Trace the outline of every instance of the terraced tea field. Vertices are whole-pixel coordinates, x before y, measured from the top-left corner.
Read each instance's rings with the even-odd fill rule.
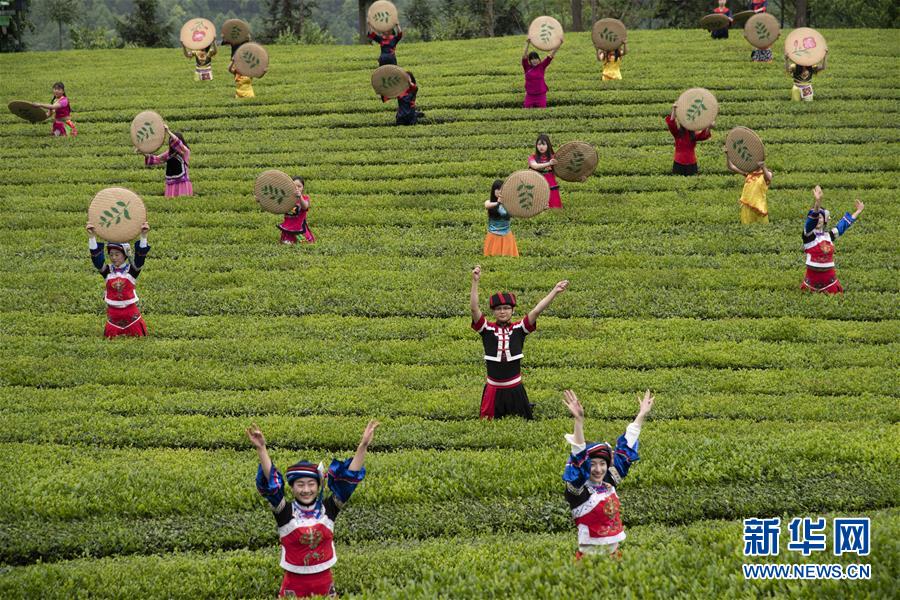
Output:
[[[54,80],[65,81],[80,134],[75,139],[51,139],[48,124],[32,126],[5,113],[0,120],[0,417],[0,595],[4,598],[139,597],[272,597],[280,583],[277,538],[271,514],[253,487],[257,459],[242,430],[254,421],[265,431],[276,464],[350,456],[368,417],[383,421],[367,461],[368,475],[337,522],[336,583],[343,597],[398,598],[754,597],[890,597],[900,564],[898,349],[898,191],[900,187],[900,41],[893,31],[824,31],[830,45],[829,71],[816,78],[814,103],[790,103],[790,80],[777,65],[750,64],[748,44],[737,36],[716,44],[703,31],[632,32],[621,82],[603,83],[587,34],[570,35],[547,73],[550,109],[523,111],[519,38],[399,45],[399,63],[415,72],[427,124],[394,128],[394,102],[382,105],[368,84],[378,51],[372,47],[270,47],[271,72],[254,83],[257,99],[237,101],[223,55],[214,60],[214,82],[194,83],[191,64],[174,49],[0,55],[2,99],[47,100]],[[573,387],[587,407],[587,438],[614,440],[636,413],[636,392],[652,387],[658,400],[641,436],[641,458],[620,488],[627,534],[622,562],[574,564],[575,536],[560,482],[571,424],[560,396]],[[138,285],[149,338],[104,340],[102,286],[88,259],[84,221],[92,194],[112,184],[133,188],[148,204],[152,250]],[[529,308],[563,277],[572,283],[543,316],[526,346],[525,377],[537,420],[477,421],[483,373],[479,339],[469,328],[468,295],[471,267],[483,266],[482,293],[508,288]],[[599,172],[584,184],[562,184],[563,210],[512,223],[522,258],[481,258],[486,221],[482,206],[493,180],[523,167],[539,132],[560,143],[578,138],[598,145]],[[741,520],[751,516],[871,516],[871,556],[787,552],[769,559],[744,559]],[[834,215],[866,202],[861,220],[836,245],[844,297],[802,295],[801,224],[817,183]],[[145,169],[127,137],[133,115],[156,109],[191,145],[194,198],[164,199],[162,169]],[[721,148],[725,133],[740,124],[761,134],[775,178],[769,196],[772,225],[746,228],[737,222],[741,179],[727,172]],[[712,141],[699,144],[699,178],[671,177],[672,141],[662,118],[683,88],[713,89],[722,105]],[[315,246],[278,245],[277,217],[261,212],[252,198],[253,178],[267,167],[306,177]],[[747,582],[740,572],[742,562],[869,563],[869,581]]]

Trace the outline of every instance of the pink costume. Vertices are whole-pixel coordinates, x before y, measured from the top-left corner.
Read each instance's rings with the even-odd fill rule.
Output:
[[[145,165],[150,166],[166,163],[166,174],[165,197],[192,196],[193,192],[192,184],[189,178],[188,167],[190,156],[190,150],[186,144],[173,135],[170,139],[169,149],[161,155],[150,155],[145,157]]]
[[[561,199],[559,191],[559,186],[552,168],[550,167],[542,170],[538,169],[535,169],[543,175],[550,187],[550,196],[548,204],[549,208],[562,208]],[[541,162],[547,162],[554,157],[538,160],[534,154],[529,157],[529,168],[530,166],[530,161]]]
[[[77,131],[70,119],[71,111],[68,100],[66,96],[61,96],[58,100],[54,98],[50,103],[58,102],[61,106],[54,110],[54,121],[51,132],[55,136],[67,136],[66,127],[67,123],[72,130],[72,135],[77,135]]]
[[[287,213],[282,223],[278,227],[281,231],[281,241],[285,243],[293,244],[297,242],[297,234],[302,234],[306,242],[311,243],[315,243],[315,238],[308,226],[307,220],[308,208],[303,210],[299,197],[291,212]],[[302,199],[309,203],[309,196],[303,195]]]
[[[536,66],[532,67],[527,56],[522,58],[522,65],[525,76],[525,89],[526,93],[523,106],[526,108],[546,108],[547,104],[546,94],[548,90],[545,80],[545,70],[552,60],[553,56],[548,56]]]

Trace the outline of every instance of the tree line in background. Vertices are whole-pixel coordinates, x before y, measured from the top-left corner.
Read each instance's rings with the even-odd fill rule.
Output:
[[[0,0],[0,24],[4,9],[9,14],[9,23],[0,29],[0,51],[59,49],[67,48],[166,47],[177,46],[177,34],[183,21],[196,16],[205,17],[220,25],[226,18],[239,17],[250,23],[256,39],[265,43],[298,44],[350,43],[364,41],[365,13],[372,0]],[[546,14],[558,18],[569,32],[587,30],[596,19],[612,16],[620,19],[630,28],[696,28],[699,18],[717,5],[716,0],[394,0],[400,12],[407,40],[443,40],[523,34],[532,18]],[[769,0],[769,10],[787,26],[895,28],[900,24],[900,5],[894,0]],[[747,0],[729,0],[729,6],[735,13],[746,8]]]

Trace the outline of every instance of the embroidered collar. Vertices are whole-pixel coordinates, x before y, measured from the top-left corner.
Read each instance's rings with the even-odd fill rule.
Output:
[[[296,500],[292,504],[294,518],[307,519],[318,519],[321,517],[322,509],[321,501],[317,499],[315,503],[311,505],[305,505]]]
[[[110,262],[110,269],[112,273],[119,275],[126,274],[129,270],[130,266],[128,260],[119,267],[114,266]]]

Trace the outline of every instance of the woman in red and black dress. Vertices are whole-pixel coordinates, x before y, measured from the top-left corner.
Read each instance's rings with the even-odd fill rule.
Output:
[[[712,12],[716,14],[721,14],[727,17],[731,22],[732,16],[732,12],[727,6],[727,0],[718,0],[718,6]],[[729,21],[729,24],[723,28],[711,31],[711,37],[714,39],[727,39],[729,36],[729,28],[731,24]]]
[[[715,121],[707,128],[699,132],[687,130],[678,123],[676,115],[676,104],[673,104],[671,113],[665,117],[665,121],[674,139],[675,149],[672,174],[689,176],[698,174],[698,169],[695,148],[697,142],[710,139],[711,129],[715,126]]]
[[[304,194],[304,179],[296,175],[293,179],[295,185],[296,203],[292,210],[286,214],[284,220],[278,227],[281,231],[281,242],[285,244],[295,244],[298,239],[298,234],[303,236],[303,239],[308,243],[315,243],[315,238],[308,225],[307,221],[307,217],[310,206],[310,201],[309,196]]]
[[[396,47],[402,38],[402,30],[399,24],[390,32],[381,34],[369,28],[368,37],[370,40],[379,44],[381,52],[378,61],[379,66],[388,65],[397,65],[396,51]]]
[[[274,465],[268,453],[265,438],[257,425],[247,429],[247,434],[258,455],[259,464],[256,477],[256,489],[268,502],[274,515],[282,548],[280,565],[284,572],[279,597],[337,596],[333,582],[331,568],[337,561],[334,543],[334,524],[339,513],[366,474],[364,463],[367,451],[379,423],[373,420],[368,423],[353,457],[344,461],[332,460],[327,472],[319,465],[303,460],[289,467],[284,477]],[[293,496],[293,502],[284,497],[285,478]],[[326,499],[323,494],[326,484],[331,493]]]
[[[107,305],[107,322],[104,333],[107,338],[123,335],[132,336],[147,336],[147,328],[137,304],[139,299],[136,293],[136,280],[140,273],[150,248],[147,239],[150,224],[142,223],[140,239],[135,247],[134,257],[132,261],[128,261],[129,244],[109,242],[106,246],[109,262],[104,259],[104,245],[97,242],[94,225],[88,222],[86,228],[89,235],[89,246],[92,263],[106,282],[105,301]]]
[[[864,209],[864,203],[857,199],[855,203],[855,210],[853,214],[846,212],[834,228],[827,229],[830,218],[830,212],[820,207],[823,193],[819,185],[813,191],[815,201],[806,218],[802,237],[804,251],[806,255],[806,273],[800,289],[806,291],[833,294],[843,293],[843,288],[836,276],[834,257],[834,242],[854,224]]]
[[[536,329],[536,319],[568,285],[568,280],[561,281],[520,321],[511,321],[516,299],[514,295],[506,292],[494,294],[490,299],[490,307],[496,320],[492,322],[487,321],[479,308],[478,291],[481,272],[480,266],[476,266],[472,272],[470,303],[473,329],[481,335],[484,348],[484,357],[487,369],[487,380],[483,390],[480,414],[481,418],[490,419],[516,415],[529,419],[533,418],[532,407],[521,380],[521,362],[525,337]]]

